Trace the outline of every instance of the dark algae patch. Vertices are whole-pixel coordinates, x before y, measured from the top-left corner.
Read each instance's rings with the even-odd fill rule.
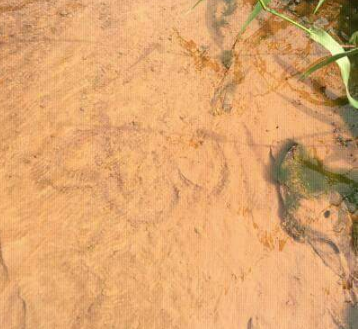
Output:
[[[349,284],[348,292],[353,303],[357,302],[356,292],[358,279],[357,263],[358,245],[358,170],[331,169],[318,158],[307,150],[304,146],[289,140],[279,153],[276,159],[271,155],[272,164],[271,175],[275,183],[279,200],[281,225],[287,234],[297,241],[306,243],[311,246],[313,250],[325,265],[333,271],[342,281],[342,286]],[[317,219],[314,210],[324,199],[330,206],[322,211],[322,219],[318,224],[314,223]],[[355,323],[355,319],[350,318],[346,321]],[[338,215],[332,217],[332,211]]]
[[[222,12],[223,17],[224,16],[228,16],[232,15],[235,11],[237,7],[237,0],[223,0],[224,4],[224,8]]]
[[[347,306],[345,324],[349,328],[358,328],[357,286],[358,280],[358,168],[331,168],[301,145],[293,141],[289,141],[278,155],[273,168],[281,209],[280,213],[282,226],[286,233],[297,241],[305,242],[309,244],[324,263],[342,278],[343,286],[348,287],[351,305]],[[329,30],[339,43],[351,48],[358,45],[358,1],[327,1],[321,10],[321,16],[317,22]],[[333,206],[328,209],[337,209],[338,219],[332,218],[332,210],[323,211],[323,223],[333,222],[335,219],[340,224],[340,229],[330,234],[317,228],[306,218],[310,215],[301,210],[307,204],[315,207],[323,199],[327,200]],[[338,110],[345,124],[347,131],[350,136],[341,146],[345,148],[349,146],[352,150],[352,156],[357,149],[358,123],[358,110],[346,105]],[[358,97],[358,56],[350,57],[351,73],[349,79],[349,88],[353,97]],[[306,7],[311,7],[311,1],[298,1],[302,5],[290,6],[298,16],[307,15],[306,19],[315,21],[318,16],[306,14]],[[341,262],[342,256],[347,260],[348,268],[344,267]],[[341,217],[347,219],[341,221]]]
[[[232,15],[236,11],[237,7],[237,0],[207,0],[207,13],[206,17],[207,25],[208,30],[216,44],[222,49],[224,36],[222,29],[228,24],[228,17]]]
[[[355,253],[357,256],[358,250],[358,219],[356,218],[353,219],[352,228],[352,233],[351,231],[352,239],[352,246]]]
[[[275,161],[274,172],[278,189],[280,201],[283,208],[283,224],[284,228],[288,234],[297,240],[303,240],[310,236],[319,236],[318,232],[313,232],[297,215],[300,207],[303,200],[319,198],[323,195],[340,195],[339,207],[344,207],[353,217],[358,208],[358,170],[334,170],[325,166],[322,161],[309,153],[303,146],[290,140],[282,150]],[[355,227],[353,232],[358,234],[358,228]],[[354,246],[358,251],[358,242]]]
[[[231,50],[224,50],[221,55],[221,61],[223,65],[226,69],[229,69],[231,67],[233,60],[233,51]]]

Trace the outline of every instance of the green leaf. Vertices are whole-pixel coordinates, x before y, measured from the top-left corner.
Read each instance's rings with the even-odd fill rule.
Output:
[[[248,18],[241,29],[238,35],[239,36],[245,31],[248,26],[258,15],[262,10],[266,10],[272,14],[280,17],[306,32],[310,38],[321,45],[330,52],[333,57],[337,56],[333,59],[327,59],[319,63],[308,71],[308,75],[314,71],[334,61],[337,63],[340,69],[343,82],[345,86],[347,97],[350,103],[354,108],[358,109],[358,100],[354,99],[350,93],[349,88],[349,80],[351,69],[351,64],[348,57],[357,54],[350,52],[345,52],[342,46],[332,37],[325,31],[315,27],[309,29],[286,16],[275,11],[267,7],[271,0],[259,0]],[[320,0],[315,10],[315,12],[322,6],[325,0]]]
[[[351,36],[349,40],[349,43],[353,45],[358,46],[358,31],[354,32]]]
[[[341,58],[353,56],[358,54],[358,48],[356,48],[351,50],[328,57],[323,59],[316,64],[312,66],[302,74],[302,79],[306,78],[314,72],[336,61]]]
[[[325,0],[320,0],[316,7],[314,11],[314,14],[318,13],[317,12],[323,4],[324,4]]]
[[[244,24],[241,29],[239,33],[240,36],[246,29],[250,24],[258,15],[263,9],[263,8],[260,2],[258,2],[255,6],[253,10]],[[265,5],[268,5],[271,1],[272,0],[262,0]]]
[[[323,30],[316,28],[312,28],[310,31],[310,38],[321,45],[327,50],[334,56],[345,52],[343,48],[333,37],[331,37],[328,33]],[[347,56],[340,58],[336,61],[340,69],[343,82],[345,86],[346,92],[349,102],[354,108],[358,109],[358,100],[354,99],[351,95],[349,89],[349,80],[351,68],[351,64],[348,57]]]

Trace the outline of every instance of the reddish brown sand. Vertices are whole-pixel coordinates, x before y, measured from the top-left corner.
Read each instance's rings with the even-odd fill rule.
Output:
[[[356,148],[342,148],[335,142],[337,131],[346,134],[341,113],[348,110],[322,94],[322,81],[329,76],[326,95],[343,94],[335,67],[328,68],[310,80],[301,83],[294,75],[318,58],[323,51],[310,43],[302,33],[274,19],[272,24],[254,22],[236,46],[236,60],[227,73],[219,58],[221,51],[229,47],[250,9],[250,3],[239,1],[239,8],[219,34],[210,24],[209,9],[204,2],[188,15],[184,14],[194,1],[186,0],[138,1],[40,0],[3,0],[0,4],[1,91],[0,96],[0,196],[1,204],[0,328],[52,329],[56,328],[191,329],[329,329],[347,325],[348,287],[314,252],[309,245],[294,241],[281,229],[276,188],[269,176],[270,150],[275,154],[287,139],[294,139],[308,147],[329,164],[353,166],[357,156]],[[213,100],[216,90],[228,82],[235,82],[237,88],[229,92],[226,99]],[[320,209],[316,208],[318,222],[325,220]],[[223,102],[231,102],[231,108],[221,107]]]

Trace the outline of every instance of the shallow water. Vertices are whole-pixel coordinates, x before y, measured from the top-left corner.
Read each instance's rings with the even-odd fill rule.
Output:
[[[299,224],[310,226],[330,240],[295,241],[282,226],[284,212],[274,179],[272,158],[278,159],[288,140],[293,140],[307,150],[310,159],[320,159],[326,171],[306,170],[303,179],[317,177],[327,186],[325,178],[357,166],[356,112],[341,102],[344,92],[334,64],[301,83],[296,76],[325,53],[295,29],[263,13],[231,50],[236,36],[254,1],[207,1],[185,16],[192,1],[124,1],[26,1],[15,5],[13,1],[5,1],[0,8],[0,35],[2,84],[0,122],[0,191],[3,219],[0,223],[0,328],[249,328],[253,329],[306,328],[322,329],[353,326],[356,309],[352,307],[352,279],[346,276],[354,267],[349,225],[351,215],[344,204],[331,205],[337,185],[327,194],[316,193],[310,198],[300,197],[300,207],[294,213]],[[278,8],[300,16],[312,7],[298,7],[287,2]],[[330,22],[336,11],[322,8]]]

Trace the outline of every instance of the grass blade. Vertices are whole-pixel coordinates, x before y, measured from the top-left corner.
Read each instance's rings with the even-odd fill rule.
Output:
[[[187,14],[196,8],[200,3],[204,1],[205,0],[199,0],[185,13]]]
[[[307,76],[316,70],[335,61],[340,69],[341,75],[349,102],[354,108],[358,109],[358,101],[350,95],[349,84],[349,80],[351,69],[351,65],[349,57],[357,54],[358,50],[354,49],[350,51],[345,52],[344,48],[332,37],[324,30],[314,27],[309,29],[295,21],[284,15],[279,13],[267,6],[272,0],[259,0],[248,18],[242,27],[238,35],[238,37],[245,31],[248,26],[258,15],[263,10],[267,11],[289,22],[307,33],[310,38],[322,46],[331,53],[332,57],[324,60],[309,69],[304,75]],[[322,6],[325,0],[320,0],[315,10],[315,13]]]
[[[351,45],[358,46],[358,31],[354,32],[351,36],[349,40],[349,42]]]
[[[348,57],[356,55],[358,55],[358,48],[356,48],[351,50],[328,57],[323,59],[316,64],[312,66],[308,69],[302,74],[302,79],[306,78],[314,72],[344,57]]]
[[[332,56],[338,55],[344,53],[343,47],[332,37],[328,33],[323,30],[316,28],[312,28],[310,34],[310,38],[321,45],[330,52]],[[349,89],[349,80],[351,68],[351,64],[347,55],[343,57],[336,60],[336,62],[340,69],[343,82],[345,86],[346,92],[349,102],[354,108],[358,109],[358,100],[354,99],[351,95]]]
[[[316,7],[314,11],[314,13],[315,15],[323,4],[324,4],[325,0],[320,0]]]
[[[260,2],[258,1],[255,6],[253,10],[244,24],[241,29],[239,33],[239,35],[240,35],[245,32],[246,29],[250,24],[258,15],[263,9],[263,8]],[[268,5],[271,1],[272,0],[262,0],[265,5]]]

